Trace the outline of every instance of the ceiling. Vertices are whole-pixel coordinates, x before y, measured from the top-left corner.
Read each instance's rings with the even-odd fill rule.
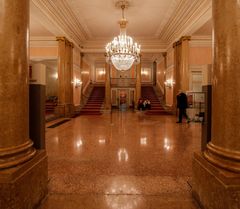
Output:
[[[116,7],[117,0],[36,0],[31,0],[30,9],[30,33],[31,37],[39,37],[64,36],[71,40],[75,45],[80,47],[83,52],[88,53],[103,53],[106,43],[119,34],[119,27],[117,23],[121,16],[121,9]],[[128,21],[127,30],[127,34],[133,36],[135,40],[141,44],[144,53],[158,53],[166,51],[167,47],[182,36],[187,35],[192,35],[195,33],[198,35],[209,35],[209,31],[211,15],[211,0],[132,0],[128,0],[129,6],[125,11],[125,16]]]

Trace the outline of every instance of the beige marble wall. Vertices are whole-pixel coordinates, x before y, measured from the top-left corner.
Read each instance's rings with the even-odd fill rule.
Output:
[[[56,58],[58,55],[58,48],[57,46],[49,47],[36,47],[32,46],[29,48],[30,52],[30,58],[37,58],[41,57],[39,58],[49,57]]]
[[[82,93],[86,93],[85,92],[89,84],[90,80],[90,78],[91,66],[83,59],[81,67],[81,71],[82,87]]]
[[[157,84],[161,87],[159,88],[164,89],[165,75],[166,71],[165,60],[163,57],[157,65]]]
[[[189,58],[189,65],[203,65],[212,64],[212,47],[190,47]]]

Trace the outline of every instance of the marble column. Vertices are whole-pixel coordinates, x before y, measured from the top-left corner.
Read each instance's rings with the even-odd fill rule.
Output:
[[[70,42],[64,37],[57,37],[58,45],[58,114],[62,116],[69,117],[73,114],[73,60],[72,56],[73,52],[73,44]]]
[[[166,81],[166,77],[167,65],[167,52],[166,52],[162,53],[162,54],[164,61],[164,69],[163,74],[164,74],[163,78],[164,82]],[[166,103],[166,88],[165,84],[163,84],[164,86],[164,90],[163,95],[164,93],[163,98],[163,102]]]
[[[208,144],[204,153],[195,153],[193,164],[193,192],[194,196],[205,208],[218,209],[234,209],[240,208],[240,145],[239,141],[240,137],[239,127],[240,123],[240,94],[237,92],[240,87],[240,74],[239,67],[240,63],[239,59],[240,55],[240,5],[239,1],[233,0],[213,0],[213,17],[214,57],[212,81],[212,127],[211,140]]]
[[[137,106],[138,102],[141,97],[141,59],[140,57],[140,62],[136,67],[136,84],[135,99],[135,108],[137,108]]]
[[[74,114],[73,96],[73,88],[75,84],[73,78],[73,43],[66,41],[66,46],[65,65],[65,103],[65,116],[72,116],[73,112]]]
[[[82,76],[83,65],[83,61],[84,53],[81,53],[80,51],[80,77],[81,83],[83,81]],[[80,89],[80,104],[83,106],[85,103],[83,93],[83,89],[81,84]]]
[[[173,44],[174,52],[174,65],[173,80],[175,83],[175,85],[173,87],[173,103],[172,107],[173,111],[176,111],[176,97],[178,93],[178,92],[181,88],[181,56],[181,43],[182,42],[178,41]]]
[[[17,165],[28,160],[33,157],[36,151],[32,146],[33,144],[29,137],[29,124],[28,117],[29,113],[28,94],[28,46],[29,48],[28,35],[29,3],[25,0],[23,4],[16,2],[12,4],[6,0],[5,1],[1,1],[2,5],[0,8],[1,12],[0,18],[1,22],[0,51],[0,69],[1,67],[0,76],[0,109],[1,113],[0,120],[0,169]],[[18,11],[17,6],[22,12]]]
[[[110,110],[111,108],[111,91],[110,76],[110,66],[111,68],[110,64],[106,63],[105,64],[105,109]]]
[[[64,105],[65,97],[65,81],[64,77],[65,65],[65,52],[66,48],[65,43],[65,38],[63,37],[57,37],[58,45],[58,99],[57,114],[60,116],[65,116],[65,103]]]
[[[45,196],[47,189],[47,167],[46,154],[44,150],[38,151],[33,148],[33,143],[29,138],[29,80],[28,76],[29,20],[29,0],[16,1],[0,0],[0,20],[1,24],[0,47],[0,125],[0,205],[1,209],[10,208],[33,208]],[[27,203],[26,198],[31,198]],[[39,175],[38,180],[36,175]]]
[[[181,55],[181,59],[180,70],[181,76],[180,86],[181,90],[185,91],[185,92],[189,90],[189,44],[190,36],[183,36],[180,40],[181,46],[180,44]]]

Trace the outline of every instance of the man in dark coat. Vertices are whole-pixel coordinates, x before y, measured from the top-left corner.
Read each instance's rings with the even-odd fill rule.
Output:
[[[188,105],[187,96],[183,91],[179,90],[179,94],[177,96],[177,107],[179,110],[179,115],[177,123],[182,123],[182,117],[184,116],[189,124],[190,121],[189,117],[188,117],[186,112],[186,108],[188,108]]]

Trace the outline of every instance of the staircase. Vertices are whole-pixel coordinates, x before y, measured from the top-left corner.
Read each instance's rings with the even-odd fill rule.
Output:
[[[105,93],[105,87],[94,87],[87,101],[87,102],[81,110],[80,113],[80,115],[101,115],[101,108],[104,101]]]
[[[159,100],[159,99],[156,94],[152,86],[145,86],[141,88],[141,92],[142,96],[143,99],[147,99],[150,100],[151,104],[151,108],[150,110],[146,110],[146,113],[144,114],[151,115],[169,115],[173,113],[171,111],[164,108]]]

